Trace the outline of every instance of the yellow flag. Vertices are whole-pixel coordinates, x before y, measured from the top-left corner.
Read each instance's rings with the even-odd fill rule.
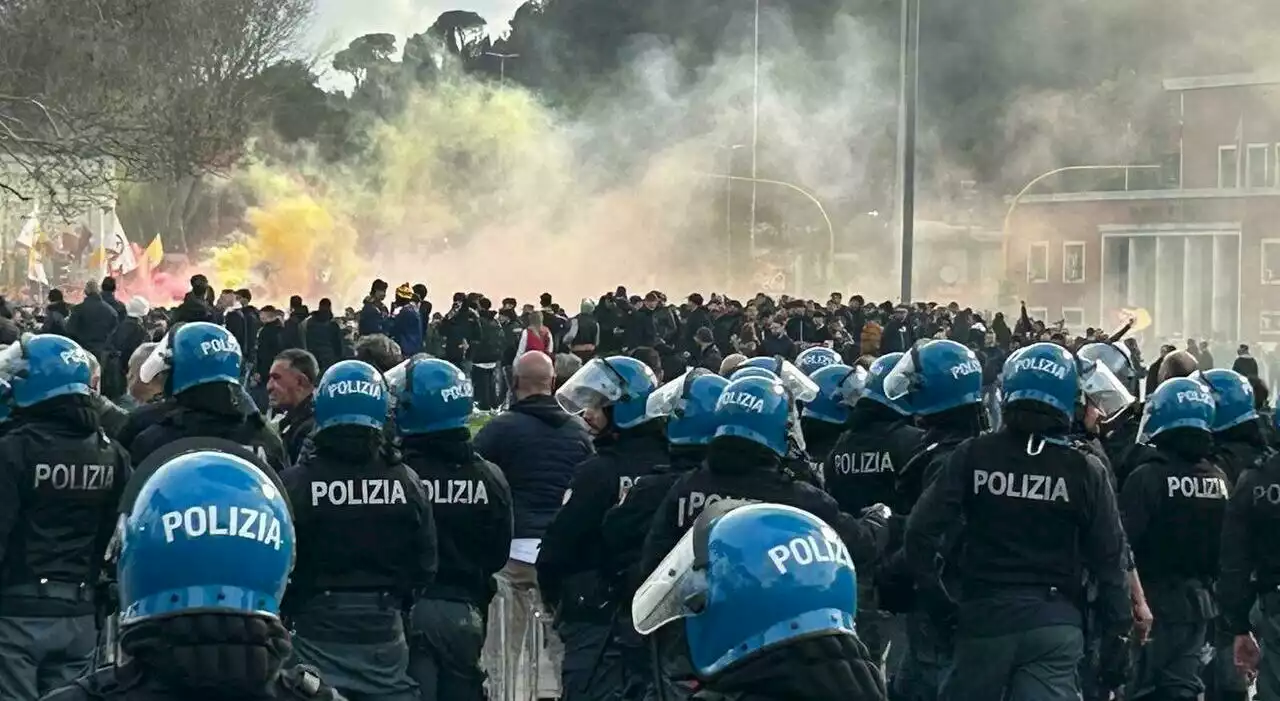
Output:
[[[145,254],[148,260],[150,267],[154,268],[160,265],[164,255],[164,252],[161,237],[157,233],[145,250]]]

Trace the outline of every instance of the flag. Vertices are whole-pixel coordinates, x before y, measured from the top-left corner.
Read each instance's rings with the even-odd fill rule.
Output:
[[[31,213],[25,217],[16,241],[18,243],[29,248],[33,246],[37,240],[40,224],[39,220],[38,201],[32,203],[33,204]]]
[[[124,276],[134,271],[139,265],[117,214],[113,210],[111,218],[111,229],[105,245],[109,274],[116,276]]]
[[[34,246],[28,249],[27,279],[45,286],[49,285],[47,274],[44,264],[43,257],[38,248]]]
[[[151,268],[155,268],[159,266],[163,259],[164,255],[164,251],[160,235],[156,234],[151,242],[145,250],[145,255]]]

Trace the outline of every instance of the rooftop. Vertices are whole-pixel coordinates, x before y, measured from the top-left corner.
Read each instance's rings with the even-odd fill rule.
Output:
[[[1170,78],[1163,81],[1163,86],[1166,91],[1183,91],[1232,87],[1273,85],[1280,84],[1280,71],[1265,71],[1267,72],[1215,75],[1210,76]]]

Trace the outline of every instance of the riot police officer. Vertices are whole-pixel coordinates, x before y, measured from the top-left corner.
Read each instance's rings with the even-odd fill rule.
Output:
[[[641,568],[650,572],[690,528],[706,506],[725,499],[747,500],[787,504],[809,511],[830,524],[850,546],[855,562],[870,563],[879,555],[887,509],[879,505],[860,518],[841,513],[834,499],[819,489],[795,478],[780,468],[795,423],[789,397],[800,393],[786,390],[781,380],[758,377],[747,377],[729,382],[718,399],[715,412],[718,426],[709,447],[705,466],[681,476],[670,489],[658,509],[644,544]],[[813,384],[802,375],[794,375],[791,381]],[[811,386],[804,391],[817,393]]]
[[[654,472],[638,479],[619,504],[609,510],[602,525],[601,537],[613,563],[609,569],[617,578],[613,585],[616,600],[627,607],[645,573],[640,568],[640,559],[645,537],[658,509],[670,488],[680,476],[700,467],[705,458],[708,446],[718,425],[715,405],[729,381],[702,368],[696,368],[665,384],[651,395],[646,404],[647,416],[666,419],[666,433],[669,446],[668,464],[656,466]],[[687,698],[692,691],[691,676],[681,665],[673,664],[663,655],[661,672],[655,675],[654,683],[666,685],[666,689],[657,698],[672,701]]]
[[[921,445],[923,432],[915,427],[910,415],[902,404],[888,399],[884,392],[884,379],[902,357],[903,353],[891,353],[876,359],[869,368],[862,398],[849,411],[848,430],[842,434],[823,462],[826,489],[836,500],[841,510],[847,513],[857,513],[877,503],[895,503],[896,471],[906,465]],[[901,655],[901,621],[881,606],[872,571],[864,570],[859,585],[858,634],[876,659],[884,662],[889,671],[895,670]]]
[[[1115,475],[1118,489],[1122,486],[1124,481],[1140,461],[1140,457],[1149,447],[1137,441],[1138,427],[1141,417],[1141,406],[1136,404],[1137,411],[1120,414],[1104,425],[1094,425],[1090,432],[1098,437],[1108,458],[1110,467]],[[1142,380],[1126,346],[1122,343],[1097,342],[1082,346],[1076,353],[1081,360],[1100,363],[1121,382],[1129,394],[1136,398],[1139,394],[1139,384]]]
[[[127,453],[103,434],[90,390],[90,355],[73,341],[58,335],[26,335],[0,352],[0,373],[11,385],[3,403],[12,405],[11,427],[0,440],[0,568],[0,698],[31,701],[87,671],[96,645],[95,592],[108,540],[115,527],[116,505],[131,470]]]
[[[637,591],[631,608],[636,630],[649,636],[662,629],[678,628],[683,654],[702,686],[693,698],[706,701],[882,701],[887,698],[883,675],[854,630],[857,595],[856,572],[850,552],[826,520],[791,506],[770,503],[744,505],[731,500],[718,502],[703,510],[685,534]]]
[[[234,335],[222,326],[206,322],[194,322],[179,325],[170,330],[141,367],[139,374],[141,381],[150,382],[166,372],[165,393],[169,398],[163,410],[155,414],[154,423],[139,432],[128,446],[135,461],[141,463],[150,454],[166,444],[185,437],[205,437],[227,439],[245,447],[274,469],[282,470],[288,462],[278,434],[265,420],[240,385],[241,349]]]
[[[381,372],[362,361],[348,360],[329,367],[316,388],[314,449],[281,476],[293,504],[299,540],[298,560],[284,608],[294,632],[294,654],[299,661],[317,666],[330,682],[354,701],[418,701],[418,686],[408,674],[409,652],[402,614],[409,610],[415,593],[431,583],[437,564],[437,545],[431,506],[418,476],[401,462],[399,454],[387,444],[383,431],[390,406],[389,392]]]
[[[659,383],[647,364],[630,357],[595,358],[578,370],[556,393],[557,401],[569,414],[585,414],[589,424],[605,427],[601,438],[596,441],[597,454],[579,465],[562,507],[543,535],[536,565],[538,580],[545,603],[554,612],[556,629],[565,645],[565,657],[562,667],[562,697],[568,701],[614,697],[623,688],[634,694],[651,683],[646,657],[611,589],[611,561],[599,534],[607,511],[621,501],[637,480],[667,463],[664,423],[646,413],[646,402]]]
[[[1068,441],[1081,384],[1075,357],[1057,344],[1037,343],[1009,357],[1004,368],[1003,428],[961,443],[913,509],[905,533],[905,554],[917,578],[921,601],[934,620],[946,625],[958,620],[953,657],[955,672],[945,677],[941,697],[960,701],[1080,698],[1076,667],[1084,649],[1083,585],[1085,568],[1096,578],[1106,614],[1102,622],[1114,641],[1126,636],[1131,625],[1124,561],[1126,547],[1110,478],[1101,462]],[[961,583],[957,591],[944,584],[937,563],[952,523],[964,519],[964,548],[953,562]]]
[[[387,373],[388,384],[395,401],[395,423],[406,463],[420,478],[432,507],[439,559],[434,581],[421,592],[411,614],[409,673],[419,685],[423,698],[435,701],[482,701],[485,697],[480,659],[485,633],[483,615],[494,595],[493,576],[508,562],[513,530],[511,489],[498,467],[474,453],[467,423],[474,407],[472,382],[450,362],[418,356],[407,360]]]
[[[1199,378],[1208,385],[1215,400],[1214,422],[1212,428],[1214,436],[1213,462],[1224,471],[1230,484],[1235,486],[1243,472],[1271,455],[1272,451],[1265,439],[1255,406],[1254,391],[1248,379],[1233,370],[1223,369],[1210,369],[1199,374]],[[1212,636],[1217,653],[1212,664],[1205,672],[1206,701],[1242,701],[1247,698],[1249,682],[1234,665],[1233,636],[1222,626],[1214,624]]]
[[[960,443],[979,434],[985,427],[986,417],[982,403],[982,366],[973,352],[961,344],[948,340],[934,340],[911,348],[885,377],[884,388],[889,400],[906,404],[925,431],[922,448],[898,471],[896,485],[898,516],[891,525],[891,554],[878,573],[878,587],[881,605],[888,610],[908,614],[904,621],[907,642],[902,663],[894,673],[892,683],[896,694],[911,701],[936,699],[945,672],[950,666],[950,631],[948,625],[938,626],[937,617],[915,607],[912,578],[899,545],[906,516]],[[950,556],[960,534],[957,524],[943,558]]]
[[[826,472],[824,460],[831,452],[847,427],[851,416],[851,410],[861,398],[865,390],[868,374],[864,368],[855,368],[839,363],[825,365],[809,376],[819,388],[816,398],[804,404],[801,413],[801,429],[805,440],[806,450],[813,459],[815,471],[825,477]]]
[[[280,604],[294,560],[296,542],[288,500],[269,476],[270,468],[252,462],[252,456],[198,448],[203,439],[191,439],[182,453],[158,460],[159,465],[146,465],[149,479],[121,525],[118,570],[121,610],[121,660],[44,697],[46,701],[265,701],[276,699],[343,700],[313,669],[285,666],[292,648],[289,632],[279,619]],[[207,445],[220,445],[224,441],[206,440]]]
[[[1225,472],[1209,461],[1213,448],[1211,429],[1214,424],[1215,402],[1209,388],[1196,378],[1171,378],[1162,383],[1147,399],[1139,436],[1154,447],[1126,480],[1120,496],[1121,514],[1154,621],[1151,639],[1139,652],[1135,676],[1128,686],[1126,698],[1135,699],[1147,696],[1162,699],[1194,698],[1204,690],[1200,675],[1207,625],[1218,613],[1211,586],[1217,574],[1222,519],[1230,489]]]
[[[748,377],[757,377],[780,380],[790,399],[786,453],[782,461],[782,469],[791,476],[820,488],[824,488],[821,464],[813,459],[822,457],[823,453],[810,453],[804,428],[806,424],[800,416],[800,407],[818,397],[818,386],[796,366],[782,357],[762,357],[749,359],[730,375],[730,381]],[[825,441],[833,442],[838,435],[838,428],[828,425],[824,427],[812,427],[812,431]]]

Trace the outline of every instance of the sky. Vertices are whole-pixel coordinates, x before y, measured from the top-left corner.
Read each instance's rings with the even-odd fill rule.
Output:
[[[316,0],[316,15],[309,30],[306,43],[311,51],[329,57],[357,37],[368,33],[387,32],[397,34],[401,47],[406,37],[426,30],[443,11],[462,9],[476,12],[488,21],[491,33],[496,36],[506,31],[510,19],[523,0]],[[330,68],[324,82],[340,87],[344,85],[344,79]],[[326,57],[318,67],[329,67],[329,61]]]

